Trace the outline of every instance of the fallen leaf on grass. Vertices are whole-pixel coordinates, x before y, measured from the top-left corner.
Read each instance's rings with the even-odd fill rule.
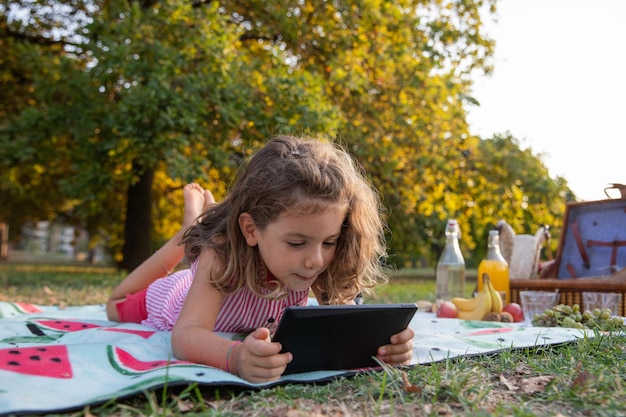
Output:
[[[511,391],[516,391],[520,388],[516,384],[511,381],[508,380],[505,376],[501,374],[499,378],[500,378],[500,382],[501,382]]]
[[[555,378],[554,376],[540,376],[536,377],[532,377],[521,380],[521,386],[522,392],[529,395],[542,392],[547,384]]]
[[[177,404],[178,410],[182,413],[184,413],[189,412],[194,410],[195,406],[194,402],[186,399],[182,399],[178,398],[175,397]]]
[[[418,393],[422,391],[421,387],[417,386],[418,385],[413,384],[409,381],[407,373],[403,371],[402,373],[403,385],[404,390],[408,392],[416,392]]]
[[[219,400],[215,400],[211,401],[205,400],[204,402],[205,406],[215,410],[218,410],[220,407],[224,402],[225,401]]]
[[[584,370],[579,372],[572,382],[570,386],[573,389],[582,389],[586,387],[596,379],[595,376]]]
[[[95,415],[91,413],[90,406],[86,406],[83,411],[85,417],[95,417]]]
[[[504,384],[509,390],[514,392],[520,390],[526,394],[532,394],[540,392],[543,392],[544,387],[552,380],[554,380],[554,376],[521,377],[512,380],[507,378],[503,375],[500,375],[500,382]]]
[[[293,409],[289,409],[286,414],[286,417],[325,417],[325,414],[320,411],[316,410],[309,411],[303,410]]]

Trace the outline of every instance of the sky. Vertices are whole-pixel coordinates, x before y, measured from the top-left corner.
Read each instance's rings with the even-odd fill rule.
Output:
[[[470,107],[468,118],[471,132],[484,138],[509,131],[519,141],[522,148],[530,147],[535,154],[544,153],[542,160],[554,179],[557,175],[566,179],[569,186],[581,201],[593,201],[607,198],[604,189],[609,183],[626,183],[626,0],[499,0],[496,23],[488,19],[487,32],[496,43],[494,69],[491,76],[476,77],[472,95],[480,102],[480,107]],[[616,192],[608,191],[614,197]]]

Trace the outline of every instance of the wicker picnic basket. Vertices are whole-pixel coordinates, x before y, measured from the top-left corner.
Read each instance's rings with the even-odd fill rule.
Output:
[[[579,203],[569,203],[566,207],[565,216],[554,268],[556,276],[549,278],[527,279],[517,279],[512,276],[510,281],[511,293],[511,301],[520,303],[520,290],[557,291],[561,294],[559,303],[571,305],[577,304],[583,307],[582,292],[613,292],[622,294],[622,301],[620,307],[620,316],[626,316],[626,188],[620,188],[621,198]]]

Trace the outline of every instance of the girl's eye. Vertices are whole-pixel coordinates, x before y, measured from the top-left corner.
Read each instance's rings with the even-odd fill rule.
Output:
[[[326,246],[331,247],[329,246],[334,246],[338,243],[335,241],[330,241],[328,242],[324,242],[323,245]]]
[[[288,245],[294,247],[299,247],[304,245],[306,243],[302,242],[288,242]]]

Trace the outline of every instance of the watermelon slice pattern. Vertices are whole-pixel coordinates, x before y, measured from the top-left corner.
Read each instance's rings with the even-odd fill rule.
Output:
[[[33,304],[22,302],[4,302],[0,304],[0,318],[18,316],[29,314],[42,312],[42,310],[37,306]]]
[[[101,325],[74,320],[47,320],[42,319],[33,321],[42,327],[61,332],[73,332],[96,328],[102,327]]]
[[[119,347],[108,346],[107,351],[110,364],[119,372],[126,375],[136,375],[145,373],[170,367],[191,366],[197,367],[202,366],[191,362],[181,361],[175,359],[169,360],[143,361],[134,356],[129,352]]]
[[[51,345],[50,346],[28,347],[0,349],[0,369],[23,374],[54,378],[72,378],[72,370],[66,345]]]
[[[147,339],[156,333],[155,331],[151,330],[131,329],[119,327],[108,327],[97,324],[73,320],[60,320],[40,319],[34,321],[38,326],[59,332],[68,333],[91,329],[100,329],[104,331],[126,333],[135,335]]]
[[[23,314],[38,313],[42,311],[38,306],[28,303],[21,302],[17,302],[13,304],[15,304]]]
[[[143,330],[131,329],[112,327],[106,327],[108,328],[103,328],[103,331],[115,332],[131,334],[147,339],[156,333],[155,331]]]

